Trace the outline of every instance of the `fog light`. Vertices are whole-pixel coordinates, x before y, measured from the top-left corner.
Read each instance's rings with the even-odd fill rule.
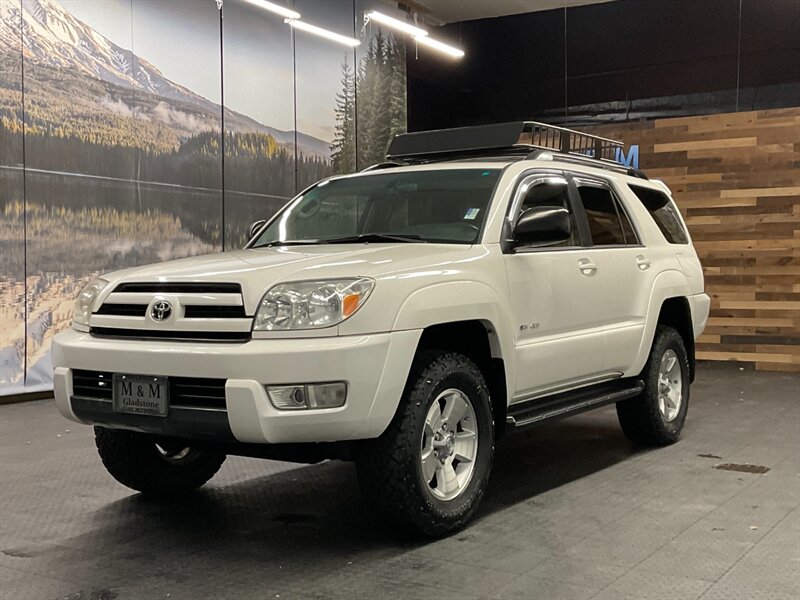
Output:
[[[330,383],[299,385],[273,386],[266,386],[270,400],[277,410],[325,409],[342,407],[345,403],[347,392],[347,382],[334,382]]]

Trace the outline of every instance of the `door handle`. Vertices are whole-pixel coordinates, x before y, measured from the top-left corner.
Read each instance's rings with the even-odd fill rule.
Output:
[[[580,259],[578,262],[578,266],[582,274],[586,276],[591,276],[596,272],[598,268],[597,264],[588,259]]]
[[[636,258],[636,264],[640,270],[647,270],[651,265],[650,260],[643,255],[638,255]]]

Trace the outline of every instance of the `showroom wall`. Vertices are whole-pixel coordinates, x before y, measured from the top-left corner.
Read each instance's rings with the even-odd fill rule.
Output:
[[[531,118],[559,125],[569,125],[767,109],[800,104],[800,2],[793,0],[617,0],[609,2],[448,24],[435,34],[466,49],[466,56],[456,64],[439,61],[424,53],[408,52],[409,106],[409,131]]]
[[[390,135],[405,129],[405,47],[375,26],[362,30],[363,11],[378,3],[370,0],[294,0],[293,5],[309,22],[348,35],[364,38],[356,50],[291,29],[281,18],[242,0],[224,0],[221,11],[213,0],[0,0],[0,339],[0,395],[49,388],[51,373],[49,349],[54,334],[69,326],[73,299],[81,287],[99,273],[136,265],[242,246],[249,222],[271,215],[301,188],[330,174],[355,170],[381,160]],[[388,85],[396,101],[382,104],[376,101]]]
[[[800,107],[795,108],[666,119],[595,127],[592,132],[623,141],[627,148],[638,147],[640,167],[649,175],[668,183],[685,218],[704,269],[706,289],[712,299],[711,313],[707,328],[697,343],[697,357],[709,360],[733,360],[751,363],[761,370],[800,371]]]
[[[760,369],[800,371],[800,67],[800,3],[795,0],[618,0],[611,2],[449,24],[436,33],[468,50],[460,63],[448,66],[408,50],[408,130],[526,119],[585,129],[621,140],[627,145],[620,159],[668,182],[686,219],[704,265],[707,287],[713,299],[710,323],[697,348],[700,359],[744,361]]]

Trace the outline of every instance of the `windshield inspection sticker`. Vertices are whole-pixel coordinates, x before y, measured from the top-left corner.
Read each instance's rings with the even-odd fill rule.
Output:
[[[469,208],[466,212],[466,213],[464,217],[465,220],[474,220],[477,216],[480,210],[479,208]]]

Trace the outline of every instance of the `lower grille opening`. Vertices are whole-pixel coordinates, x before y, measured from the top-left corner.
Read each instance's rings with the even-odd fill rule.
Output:
[[[195,341],[222,341],[237,342],[250,340],[251,336],[250,331],[170,331],[104,327],[90,327],[90,334],[101,337],[152,339],[190,340]]]
[[[169,377],[169,400],[171,408],[201,408],[222,410],[226,409],[225,394],[225,379]],[[89,398],[112,401],[113,373],[96,371],[80,370],[73,370],[73,395]]]

